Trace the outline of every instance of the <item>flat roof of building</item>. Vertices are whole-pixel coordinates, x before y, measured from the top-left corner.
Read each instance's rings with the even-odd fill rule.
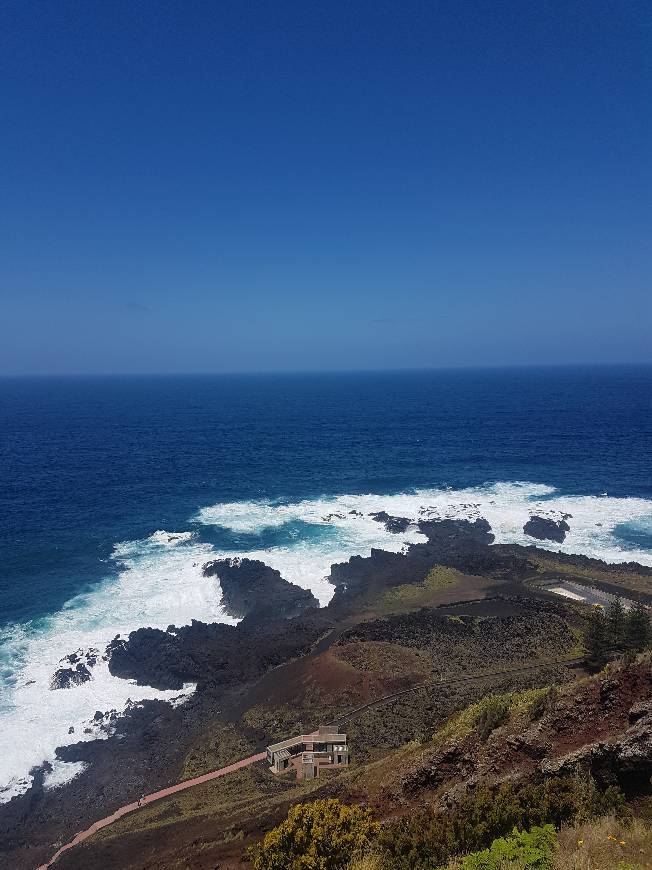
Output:
[[[289,749],[305,743],[326,742],[345,744],[347,743],[347,735],[331,730],[320,729],[310,734],[297,736],[268,746],[267,750],[274,753]]]

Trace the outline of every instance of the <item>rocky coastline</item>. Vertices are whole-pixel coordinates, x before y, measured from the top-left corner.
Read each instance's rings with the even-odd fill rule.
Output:
[[[72,653],[53,677],[53,690],[72,692],[77,681],[84,681],[101,654],[108,659],[111,675],[160,689],[182,690],[189,682],[197,687],[186,703],[176,705],[154,700],[135,705],[118,717],[114,711],[98,711],[97,727],[104,730],[104,738],[58,748],[57,759],[84,763],[86,767],[78,776],[57,790],[44,787],[47,768],[38,769],[29,791],[0,806],[0,859],[16,870],[31,869],[47,857],[55,843],[141,793],[176,782],[182,777],[189,753],[219,721],[234,722],[254,748],[260,748],[262,732],[254,732],[238,718],[248,696],[257,693],[273,669],[324,652],[344,634],[350,644],[385,644],[393,635],[383,620],[355,629],[361,613],[405,589],[418,590],[434,564],[461,577],[485,577],[482,597],[495,600],[496,608],[515,595],[526,613],[528,600],[563,635],[561,624],[572,609],[527,581],[547,576],[538,562],[555,557],[565,571],[585,575],[588,566],[598,576],[614,575],[652,577],[652,570],[637,565],[609,566],[597,560],[514,545],[496,545],[488,521],[409,519],[379,513],[373,518],[398,534],[414,523],[427,540],[397,553],[374,549],[368,557],[355,556],[331,567],[329,579],[335,589],[331,603],[320,609],[314,595],[287,581],[279,572],[256,560],[215,560],[204,565],[204,576],[220,578],[224,610],[240,620],[236,625],[193,623],[181,627],[169,626],[166,631],[144,627],[113,640],[105,651],[91,650]],[[427,634],[429,625],[441,625],[444,632],[470,633],[482,615],[450,624],[434,611],[423,610],[422,617],[405,617],[405,624]],[[515,636],[526,638],[524,616],[505,621],[506,631],[520,625]],[[500,626],[497,622],[490,636],[497,650]],[[65,866],[77,866],[71,856]]]

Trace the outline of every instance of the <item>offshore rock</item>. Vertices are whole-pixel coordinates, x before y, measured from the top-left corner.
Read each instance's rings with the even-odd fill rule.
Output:
[[[558,520],[534,515],[533,514],[523,528],[524,533],[534,538],[541,540],[551,540],[559,543],[563,543],[567,532],[571,530],[566,520],[570,515],[566,515]]]
[[[50,682],[50,689],[67,689],[73,686],[80,685],[90,680],[92,677],[90,670],[86,665],[80,662],[75,667],[61,668],[56,671],[53,675]]]
[[[84,650],[80,648],[61,659],[59,663],[65,666],[60,668],[53,674],[50,683],[50,689],[66,689],[76,685],[81,685],[92,678],[91,669],[96,665],[99,655],[97,648],[91,648]]]

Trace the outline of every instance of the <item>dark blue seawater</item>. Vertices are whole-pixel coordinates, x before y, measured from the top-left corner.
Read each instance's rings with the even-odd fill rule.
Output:
[[[0,380],[0,623],[31,619],[56,610],[72,596],[105,578],[116,567],[106,562],[116,542],[146,537],[157,529],[187,528],[190,517],[202,506],[228,501],[260,499],[290,500],[342,493],[385,493],[447,484],[457,488],[497,481],[525,480],[553,485],[564,493],[652,498],[652,368],[622,368],[408,372],[398,373],[261,376],[128,377]],[[224,547],[249,549],[255,544],[247,535],[209,526],[201,531],[203,539]],[[255,545],[263,549],[302,531],[286,527],[257,534]],[[623,529],[633,546],[652,547],[648,526]]]

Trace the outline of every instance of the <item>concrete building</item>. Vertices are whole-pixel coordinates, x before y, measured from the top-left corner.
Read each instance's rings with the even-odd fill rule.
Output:
[[[296,771],[297,779],[312,779],[318,777],[322,769],[349,765],[349,752],[346,734],[340,733],[337,726],[320,726],[317,731],[285,740],[267,747],[267,757],[271,772],[280,775],[291,770]]]

